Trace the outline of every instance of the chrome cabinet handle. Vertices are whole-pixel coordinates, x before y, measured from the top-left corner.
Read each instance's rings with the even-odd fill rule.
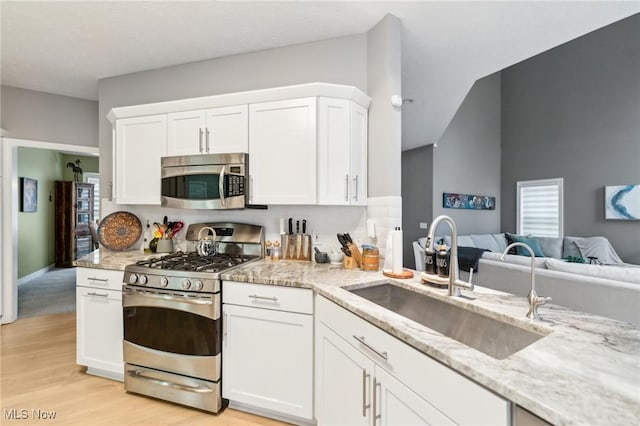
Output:
[[[161,386],[165,387],[169,387],[177,389],[191,392],[202,393],[210,393],[214,391],[210,388],[202,386],[189,386],[183,385],[176,383],[158,379],[150,377],[143,375],[144,371],[140,370],[129,370],[126,374],[135,378],[140,378]]]
[[[363,374],[362,379],[362,416],[366,418],[366,411],[369,407],[370,409],[370,404],[367,404],[367,379],[369,379],[371,375],[367,373],[365,368],[362,371]]]
[[[108,279],[104,279],[92,277],[88,277],[87,279],[93,281],[95,281],[107,283],[110,280]]]
[[[225,170],[226,166],[223,166],[221,172],[220,171],[219,184],[219,194],[220,198],[221,206],[224,207],[226,206],[226,202],[224,194],[224,182]],[[208,146],[207,144],[207,148],[208,150]]]
[[[381,384],[374,376],[373,383],[373,400],[372,405],[373,403],[373,426],[377,425],[376,424],[376,420],[381,418],[381,412],[377,413],[378,406],[377,401],[378,395],[377,388],[381,388]]]
[[[223,336],[226,336],[227,334],[227,329],[228,313],[224,313],[223,326]]]
[[[210,138],[210,132],[208,128],[206,130],[206,152],[209,152],[210,148],[210,142],[209,144]]]
[[[108,296],[108,294],[104,294],[93,292],[88,292],[90,293],[86,293],[90,296],[109,297]]]
[[[358,175],[356,175],[354,179],[353,178],[355,185],[355,189],[353,198],[354,200],[358,200]]]
[[[202,142],[203,136],[203,132],[202,128],[199,128],[199,152],[202,153],[203,153],[203,140]]]
[[[347,174],[345,178],[345,202],[348,202],[349,198],[348,199],[349,189],[349,175]]]
[[[373,347],[365,341],[365,337],[363,336],[359,336],[353,335],[353,338],[372,351],[377,355],[385,360],[389,359],[388,358],[388,354],[385,350],[384,352],[380,351]]]
[[[275,302],[279,301],[277,297],[269,297],[254,295],[250,295],[247,297],[257,300],[267,300]]]

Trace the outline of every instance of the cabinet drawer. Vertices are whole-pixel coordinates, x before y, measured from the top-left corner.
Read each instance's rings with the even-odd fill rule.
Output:
[[[313,298],[311,290],[270,285],[256,284],[228,281],[224,281],[222,295],[223,303],[276,310],[294,312],[309,314],[313,314]]]
[[[77,267],[76,284],[77,286],[101,288],[120,291],[122,287],[124,272],[119,270],[112,270],[92,268],[85,268]]]
[[[509,402],[430,357],[323,297],[319,296],[316,302],[316,318],[358,349],[412,390],[458,424],[489,424],[496,425],[509,423]],[[461,405],[466,410],[460,410]]]

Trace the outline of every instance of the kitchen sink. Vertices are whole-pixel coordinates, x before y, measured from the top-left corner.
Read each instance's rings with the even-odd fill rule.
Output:
[[[394,312],[408,318],[442,334],[497,359],[504,359],[544,337],[545,334],[524,329],[508,323],[500,321],[477,312],[470,311],[444,301],[391,284],[387,283],[365,288],[346,290],[352,293]]]

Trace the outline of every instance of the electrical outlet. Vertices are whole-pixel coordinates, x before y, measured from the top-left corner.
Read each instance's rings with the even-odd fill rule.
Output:
[[[419,225],[419,229],[428,229],[428,223],[424,222],[420,222]]]
[[[314,233],[313,231],[313,243],[318,245],[320,236],[319,237],[319,232],[315,231]]]

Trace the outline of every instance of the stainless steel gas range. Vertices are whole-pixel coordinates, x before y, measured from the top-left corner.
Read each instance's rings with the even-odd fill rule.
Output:
[[[213,254],[203,255],[194,252],[159,255],[127,266],[124,273],[123,296],[125,387],[128,391],[178,403],[216,413],[224,407],[221,392],[221,341],[222,337],[221,296],[221,274],[239,266],[263,257],[264,234],[261,226],[233,223],[204,223],[190,225],[187,231],[187,240],[196,241],[203,226],[215,230],[215,249]]]

